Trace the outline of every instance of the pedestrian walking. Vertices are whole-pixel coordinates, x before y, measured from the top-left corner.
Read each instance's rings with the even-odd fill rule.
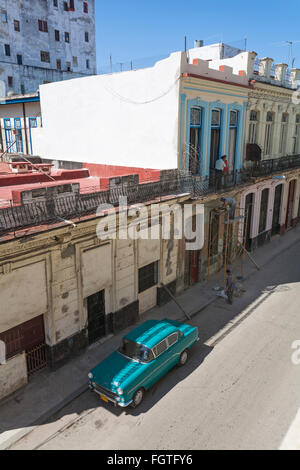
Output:
[[[228,300],[228,303],[231,304],[233,303],[233,298],[235,287],[234,279],[230,270],[226,270],[226,285],[225,292],[227,296]]]

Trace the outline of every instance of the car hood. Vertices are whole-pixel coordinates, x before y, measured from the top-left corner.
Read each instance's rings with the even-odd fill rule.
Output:
[[[104,360],[97,365],[91,372],[93,375],[92,381],[106,388],[113,390],[124,385],[125,382],[129,382],[137,376],[143,367],[143,364],[131,360],[127,358],[121,354],[117,351],[114,352]]]

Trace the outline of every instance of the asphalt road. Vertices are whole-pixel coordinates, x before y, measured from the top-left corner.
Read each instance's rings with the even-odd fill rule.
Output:
[[[230,306],[221,298],[190,322],[199,326],[201,341],[195,346],[185,367],[172,370],[148,392],[144,402],[139,408],[122,410],[106,404],[90,392],[84,393],[50,419],[46,424],[39,426],[23,439],[14,445],[12,449],[149,449],[157,450],[187,449],[278,449],[286,436],[300,408],[300,365],[294,365],[291,358],[293,353],[292,343],[300,338],[300,242],[273,260],[245,284],[247,292]]]

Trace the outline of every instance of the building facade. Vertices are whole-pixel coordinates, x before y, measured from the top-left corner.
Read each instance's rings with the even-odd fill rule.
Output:
[[[95,20],[94,0],[83,1],[79,0],[25,0],[21,3],[17,0],[0,0],[0,69],[1,97],[10,94],[24,94],[36,92],[41,84],[70,79],[70,78],[96,74]]]

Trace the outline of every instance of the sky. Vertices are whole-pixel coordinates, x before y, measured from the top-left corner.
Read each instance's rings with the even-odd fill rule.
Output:
[[[245,45],[245,37],[247,37],[247,50],[253,50],[258,53],[258,57],[271,57],[277,62],[291,63],[290,46],[284,41],[294,41],[292,55],[295,60],[294,65],[300,67],[300,0],[265,1],[261,0],[239,1],[228,0],[224,1],[216,0],[191,0],[187,2],[176,0],[155,0],[149,1],[139,0],[117,0],[111,1],[95,0],[96,12],[97,59],[99,73],[110,65],[110,54],[115,67],[121,70],[125,62],[133,61],[134,65],[148,65],[149,61],[162,58],[175,51],[184,50],[184,39],[186,35],[188,48],[193,47],[194,39],[203,39],[205,44],[210,44],[222,41],[236,47],[244,49]]]

